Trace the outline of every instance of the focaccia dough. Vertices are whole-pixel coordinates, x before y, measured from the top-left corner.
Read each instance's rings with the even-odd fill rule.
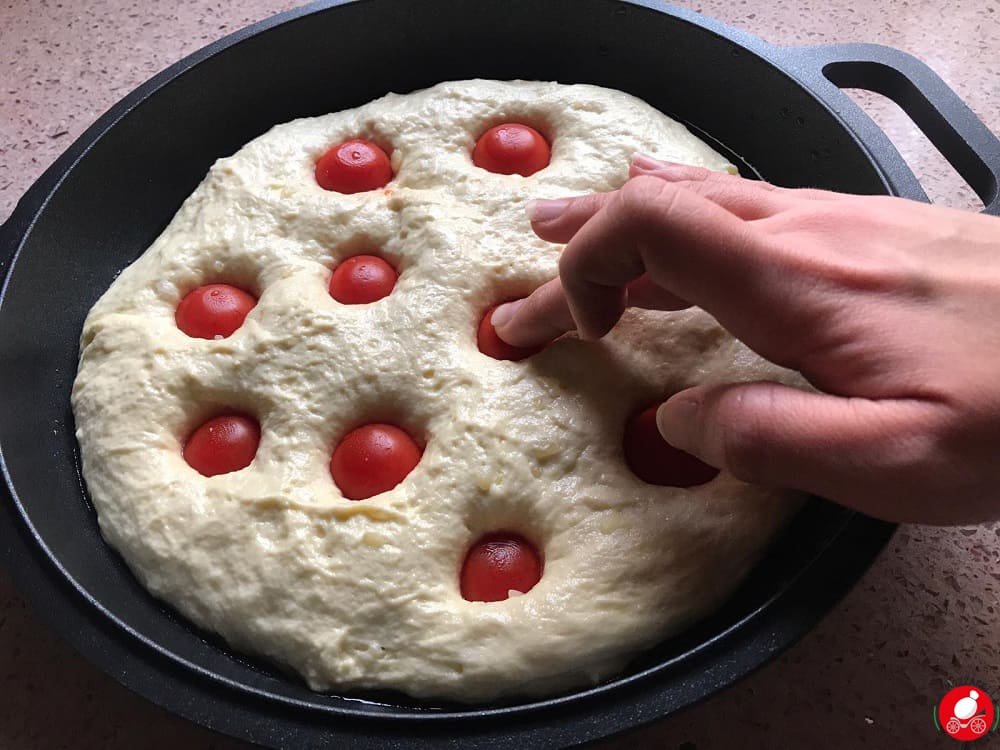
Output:
[[[726,474],[690,490],[646,485],[622,461],[622,426],[634,411],[692,384],[763,379],[797,382],[794,374],[761,360],[699,309],[671,312],[629,311],[610,335],[597,343],[566,337],[523,363],[494,360],[477,351],[475,328],[486,307],[527,293],[556,274],[560,248],[535,237],[524,214],[527,200],[615,189],[625,182],[630,155],[638,151],[719,170],[730,168],[725,159],[664,114],[624,93],[587,85],[479,80],[447,83],[409,95],[390,95],[356,109],[279,125],[215,165],[155,243],[115,281],[87,316],[73,401],[84,473],[104,534],[150,591],[242,650],[264,655],[298,670],[315,690],[395,688],[416,696],[485,701],[507,695],[540,695],[609,678],[631,657],[714,609],[733,589],[799,501],[793,494],[749,486]],[[420,464],[393,490],[361,502],[342,498],[328,471],[331,451],[345,431],[372,420],[397,422],[427,444]],[[544,554],[544,576],[530,592],[495,603],[467,602],[459,594],[458,574],[464,554],[476,537],[496,529],[516,530],[535,542]],[[190,430],[222,408],[249,412],[261,420],[262,437],[255,461],[243,470],[206,479],[186,464],[180,451]],[[325,191],[313,179],[314,162],[331,145],[360,136],[389,150],[396,178],[385,189],[348,196]],[[201,284],[219,281],[243,286],[260,300],[235,334],[218,341],[188,338],[174,324],[179,299]],[[528,178],[489,173],[471,164],[474,141],[488,127],[510,120],[539,128],[553,144],[551,166]],[[402,272],[393,294],[371,305],[341,306],[326,291],[331,267],[373,246]]]

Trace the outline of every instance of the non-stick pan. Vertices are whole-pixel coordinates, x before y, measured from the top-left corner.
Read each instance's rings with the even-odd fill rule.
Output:
[[[466,747],[569,745],[601,737],[659,718],[706,697],[752,671],[803,635],[856,581],[891,536],[892,526],[814,499],[804,508],[723,610],[638,659],[619,678],[596,687],[540,701],[484,706],[430,705],[396,694],[343,695],[311,693],[298,679],[233,652],[147,594],[101,537],[80,475],[69,396],[76,365],[78,338],[86,312],[117,274],[152,242],[213,162],[281,121],[353,107],[390,91],[407,92],[444,80],[480,77],[590,82],[634,93],[712,139],[745,171],[780,184],[927,198],[884,134],[837,87],[873,89],[899,102],[981,197],[989,213],[999,212],[1000,144],[939,78],[917,60],[894,50],[867,45],[782,49],[687,11],[651,3],[604,0],[362,0],[318,3],[247,28],[186,58],[130,94],[83,134],[30,189],[0,233],[0,462],[8,495],[0,512],[0,545],[20,587],[36,602],[40,614],[89,658],[128,687],[179,714],[218,730],[275,747],[307,747],[350,742],[352,746],[420,747],[444,740]]]

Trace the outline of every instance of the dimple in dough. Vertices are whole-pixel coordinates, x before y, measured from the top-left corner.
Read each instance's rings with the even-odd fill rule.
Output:
[[[612,677],[632,657],[719,606],[801,500],[792,493],[752,487],[724,473],[705,485],[684,489],[646,485],[628,470],[622,456],[623,423],[636,410],[692,384],[765,379],[799,383],[796,375],[758,358],[699,309],[676,312],[629,311],[610,335],[597,343],[566,337],[523,363],[492,360],[477,350],[475,328],[486,307],[526,293],[556,275],[560,248],[535,237],[524,215],[527,200],[615,189],[626,180],[629,157],[636,151],[719,170],[732,169],[722,157],[665,115],[625,93],[586,85],[475,80],[442,84],[410,95],[389,95],[356,109],[279,125],[215,165],[155,243],[111,285],[86,318],[73,401],[85,478],[105,536],[150,591],[239,649],[268,657],[298,670],[315,690],[395,688],[416,696],[479,702],[510,695],[542,695]],[[420,464],[395,489],[361,502],[344,499],[330,477],[328,462],[337,440],[354,426],[373,421],[395,422],[427,444]],[[530,592],[495,603],[466,602],[458,591],[458,573],[466,550],[481,534],[500,529],[522,533],[544,552],[544,576]],[[185,463],[180,450],[191,429],[221,410],[249,411],[262,422],[262,438],[254,463],[240,471],[206,479]],[[187,338],[173,322],[178,300],[198,285],[219,281],[237,284],[259,295],[259,303],[235,334],[218,341]],[[313,163],[332,144],[361,136],[389,149],[396,178],[385,189],[352,195],[326,192],[313,180]],[[496,175],[472,166],[470,155],[478,134],[505,120],[532,124],[552,140],[551,166],[530,177]],[[402,272],[393,294],[371,305],[341,306],[326,291],[331,269],[344,258],[375,248]]]

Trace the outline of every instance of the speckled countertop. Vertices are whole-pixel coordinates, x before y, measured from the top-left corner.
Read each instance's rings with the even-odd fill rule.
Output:
[[[952,746],[931,724],[931,706],[954,684],[973,683],[1000,695],[1000,618],[997,611],[1000,586],[1000,527],[937,529],[913,526],[901,529],[882,557],[836,610],[784,656],[718,697],[657,725],[604,744],[602,748],[656,747],[692,750],[779,748],[928,748]],[[0,220],[4,220],[27,187],[96,117],[142,81],[188,53],[232,31],[297,4],[278,0],[151,2],[147,0],[0,0]],[[137,697],[89,664],[42,626],[0,568],[0,750],[214,748],[235,750],[249,745],[213,734],[167,713]],[[766,2],[712,0],[681,4],[750,31],[771,42],[793,45],[856,41],[880,42],[912,52],[936,69],[995,133],[1000,130],[1000,4],[995,0],[942,3],[931,0],[820,0]],[[918,173],[934,201],[962,207],[976,206],[974,196],[897,109],[875,96],[860,95]],[[976,746],[1000,745],[994,736]]]

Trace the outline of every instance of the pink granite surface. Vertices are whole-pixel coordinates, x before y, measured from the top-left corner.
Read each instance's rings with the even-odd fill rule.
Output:
[[[696,750],[778,748],[944,748],[954,746],[931,725],[931,707],[950,686],[970,682],[1000,695],[998,600],[1000,585],[1000,526],[942,529],[911,526],[901,530],[883,556],[842,604],[806,638],[778,660],[717,698],[649,728],[599,746],[605,748],[657,747]],[[155,72],[222,35],[296,4],[274,0],[150,2],[146,0],[0,0],[0,220],[6,218],[19,196],[52,160],[110,105]],[[215,734],[168,714],[126,690],[78,656],[41,624],[0,568],[0,750],[215,748],[233,750],[250,746]],[[792,45],[855,41],[880,42],[912,52],[935,68],[995,132],[1000,131],[1000,5],[994,0],[942,3],[931,0],[817,0],[768,2],[710,0],[682,4],[748,30],[772,42]],[[862,95],[937,201],[963,207],[976,206],[974,196],[893,105]],[[976,746],[1000,746],[992,736]]]

